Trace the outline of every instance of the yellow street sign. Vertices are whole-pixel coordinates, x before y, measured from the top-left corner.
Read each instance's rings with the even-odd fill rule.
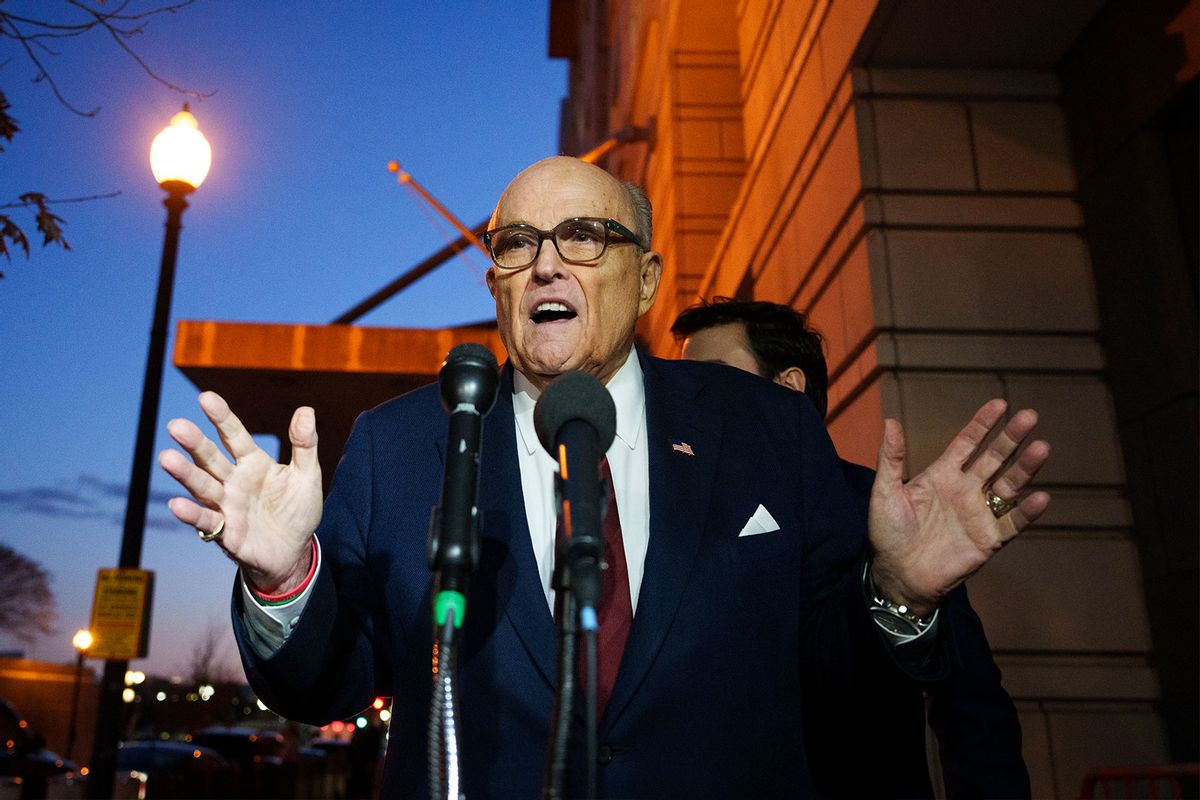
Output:
[[[153,572],[134,568],[105,568],[98,570],[90,627],[95,640],[88,652],[88,657],[115,660],[127,660],[146,656],[149,635],[151,602],[153,585]]]

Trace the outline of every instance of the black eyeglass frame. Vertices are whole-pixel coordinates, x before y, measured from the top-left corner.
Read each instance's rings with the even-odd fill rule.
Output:
[[[501,270],[512,272],[530,267],[537,261],[543,242],[548,239],[552,241],[557,253],[564,263],[579,265],[593,265],[599,262],[607,252],[610,244],[631,243],[644,250],[649,250],[632,231],[614,219],[591,217],[577,217],[565,219],[549,230],[542,230],[523,223],[516,223],[489,230],[481,237],[494,263]],[[570,259],[563,255],[558,243],[556,233],[561,226],[578,222],[598,222],[602,224],[605,232],[604,244],[598,256],[585,260]],[[521,229],[537,236],[537,246],[533,258],[526,264],[515,267],[501,265],[496,256],[492,244],[493,237],[496,233],[514,228]],[[613,239],[614,234],[621,239]]]

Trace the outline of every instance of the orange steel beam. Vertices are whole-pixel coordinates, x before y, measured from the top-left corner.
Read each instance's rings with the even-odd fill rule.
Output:
[[[464,342],[479,342],[490,348],[502,362],[506,355],[497,330],[480,326],[434,329],[226,322],[181,320],[178,324],[173,363],[183,371],[196,368],[208,368],[321,372],[331,371],[357,373],[434,374],[447,351]]]

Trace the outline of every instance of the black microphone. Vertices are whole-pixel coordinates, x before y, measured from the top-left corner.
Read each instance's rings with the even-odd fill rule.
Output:
[[[477,492],[480,464],[479,452],[483,418],[494,405],[499,384],[497,359],[486,347],[471,342],[453,347],[439,370],[439,384],[443,408],[450,414],[444,478],[440,506],[433,509],[430,527],[428,558],[430,567],[436,573],[434,606],[435,622],[439,627],[444,623],[447,608],[456,609],[455,627],[461,626],[465,612],[465,598],[469,577],[479,563]]]
[[[568,372],[555,379],[540,396],[534,410],[534,424],[539,440],[559,466],[556,482],[562,523],[567,540],[566,560],[570,570],[571,589],[581,610],[589,607],[596,611],[600,599],[602,582],[601,567],[604,552],[601,525],[602,494],[599,476],[600,461],[613,441],[616,429],[616,409],[609,391],[593,376],[580,372]]]

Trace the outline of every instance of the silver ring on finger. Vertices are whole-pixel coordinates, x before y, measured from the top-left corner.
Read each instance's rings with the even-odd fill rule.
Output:
[[[989,485],[984,490],[986,504],[997,519],[1001,518],[1010,512],[1017,504],[1016,499],[1008,500],[997,495]]]
[[[225,524],[225,520],[224,517],[213,531],[209,532],[197,527],[196,531],[200,539],[205,542],[210,542],[218,540],[222,535]]]

